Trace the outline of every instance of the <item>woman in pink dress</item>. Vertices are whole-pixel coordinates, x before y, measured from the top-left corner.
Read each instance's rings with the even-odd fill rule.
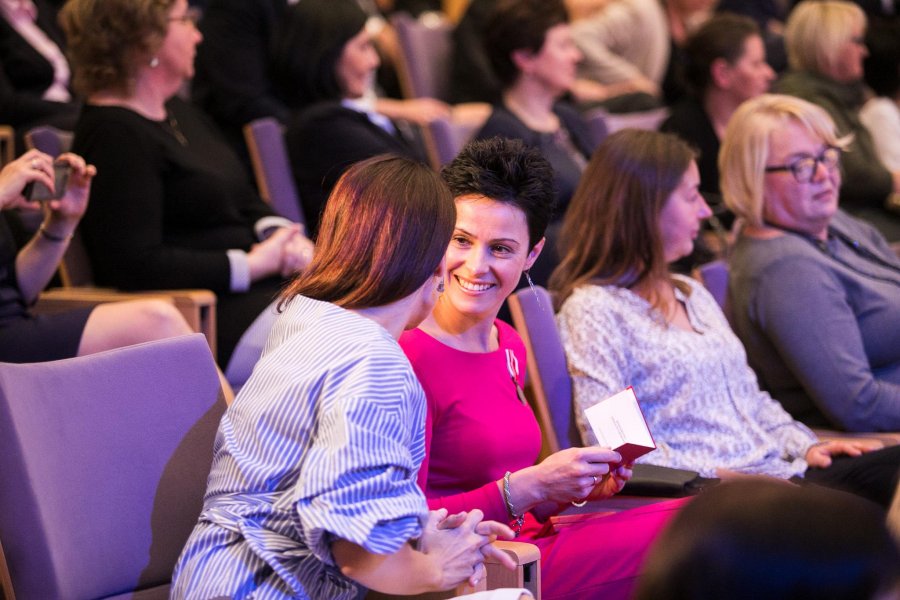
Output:
[[[494,138],[469,144],[442,172],[456,198],[457,222],[446,256],[446,288],[431,314],[417,329],[404,333],[400,342],[425,390],[428,403],[426,426],[426,455],[418,479],[432,509],[443,507],[453,512],[480,508],[488,519],[508,520],[523,540],[537,544],[542,554],[542,596],[546,599],[598,597],[628,598],[649,544],[683,501],[672,501],[582,521],[556,530],[548,518],[581,499],[599,500],[617,494],[631,476],[631,467],[615,451],[597,446],[562,450],[535,464],[541,449],[541,434],[535,418],[522,393],[526,360],[524,346],[512,327],[496,319],[499,308],[540,254],[554,199],[552,167],[536,151],[527,149],[521,142]]]

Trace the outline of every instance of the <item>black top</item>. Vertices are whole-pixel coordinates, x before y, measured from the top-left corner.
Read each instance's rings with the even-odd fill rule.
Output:
[[[286,142],[294,175],[309,231],[313,236],[317,232],[320,216],[328,196],[342,173],[352,164],[379,154],[390,153],[417,159],[423,159],[412,145],[397,135],[393,135],[371,121],[366,114],[346,107],[337,102],[322,102],[304,109],[290,124],[286,133]]]
[[[242,165],[202,113],[177,98],[166,106],[178,125],[150,120],[131,110],[118,107],[85,106],[75,132],[73,150],[97,167],[89,206],[80,226],[93,267],[96,283],[129,290],[168,288],[208,288],[222,294],[230,289],[230,267],[225,250],[232,249],[248,250],[257,241],[253,228],[257,220],[274,213],[257,195]]]
[[[455,103],[468,102],[486,102],[494,104],[501,102],[502,86],[494,73],[483,42],[483,28],[497,0],[471,0],[463,16],[453,32],[453,53],[451,59],[451,73],[450,100]]]
[[[535,131],[529,128],[516,116],[503,105],[496,105],[486,123],[475,137],[480,140],[496,136],[521,140],[528,146],[538,149],[553,167],[556,179],[555,184],[557,196],[556,219],[561,218],[577,186],[586,163],[597,144],[590,134],[589,127],[575,108],[564,102],[558,102],[553,106],[553,111],[559,119],[562,127],[568,135],[579,158],[575,158],[559,144],[555,134]]]
[[[686,96],[673,109],[669,117],[661,124],[660,131],[674,133],[694,147],[700,153],[697,162],[700,175],[700,191],[720,197],[719,173],[717,161],[720,146],[720,142],[711,122],[700,101],[694,96]]]
[[[196,60],[196,75],[193,81],[192,99],[210,115],[224,131],[230,143],[242,145],[242,126],[254,119],[271,116],[285,123],[288,118],[288,109],[273,95],[268,74],[268,65],[271,59],[270,48],[274,27],[286,10],[288,0],[208,0],[200,26],[205,41],[198,46]]]

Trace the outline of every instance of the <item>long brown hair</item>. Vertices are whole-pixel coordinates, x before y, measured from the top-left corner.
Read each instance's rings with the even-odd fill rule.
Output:
[[[298,295],[334,303],[348,309],[383,306],[404,298],[418,289],[433,275],[444,255],[455,225],[456,213],[452,195],[437,173],[421,163],[397,156],[381,155],[352,165],[338,181],[326,204],[319,231],[315,255],[307,270],[296,278],[283,293],[281,307]]]
[[[549,285],[556,293],[557,307],[580,285],[592,283],[630,288],[639,287],[649,290],[648,300],[654,308],[660,309],[661,301],[654,291],[654,283],[669,278],[660,232],[660,213],[666,201],[679,184],[696,154],[686,143],[674,135],[650,131],[626,129],[609,136],[595,152],[582,176],[563,222],[559,247],[562,260],[551,276]]]

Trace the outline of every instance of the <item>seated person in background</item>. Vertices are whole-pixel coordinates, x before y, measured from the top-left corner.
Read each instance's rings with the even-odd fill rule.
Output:
[[[521,391],[524,384],[525,349],[515,330],[497,318],[499,308],[540,254],[554,200],[552,168],[535,149],[527,148],[519,141],[496,138],[470,143],[441,173],[456,197],[457,222],[446,256],[447,277],[444,290],[432,312],[418,328],[404,333],[400,341],[425,391],[428,407],[426,422],[426,457],[418,478],[432,509],[445,508],[451,512],[479,509],[489,518],[501,521],[514,520],[520,539],[537,544],[541,550],[542,598],[601,597],[605,599],[628,598],[648,545],[683,501],[673,501],[584,521],[555,533],[547,519],[583,497],[598,500],[617,494],[631,474],[630,465],[615,466],[622,457],[612,450],[596,446],[562,450],[535,464],[541,449],[540,428]]]
[[[853,215],[870,221],[891,241],[900,240],[900,171],[890,171],[879,159],[871,136],[858,117],[864,101],[863,60],[867,51],[865,46],[866,16],[856,3],[837,0],[818,2],[801,2],[788,17],[785,35],[790,71],[774,85],[774,91],[799,97],[823,107],[835,122],[838,136],[854,134],[842,161],[841,199],[843,208]]]
[[[553,167],[557,200],[557,217],[563,215],[588,159],[596,144],[587,125],[575,108],[561,99],[575,80],[577,64],[582,56],[572,39],[566,9],[562,0],[498,0],[485,28],[485,45],[489,59],[503,87],[502,101],[494,107],[491,115],[475,139],[485,139],[497,136],[522,140],[527,146],[537,148]],[[556,262],[555,252],[556,228],[548,230],[548,254],[537,264],[533,274],[535,281],[543,285]]]
[[[856,431],[900,431],[900,261],[879,233],[872,227],[838,209],[842,161],[848,140],[837,136],[834,124],[822,108],[792,96],[764,95],[742,106],[733,118],[723,143],[720,165],[726,175],[721,184],[727,205],[744,222],[731,257],[729,288],[735,330],[746,346],[749,360],[766,389],[795,417],[808,425]]]
[[[286,133],[286,142],[304,213],[311,233],[314,238],[325,201],[342,172],[355,162],[386,152],[424,160],[424,152],[402,133],[390,119],[375,110],[367,95],[380,60],[366,25],[367,17],[356,0],[304,0],[289,8],[276,36],[273,76],[280,94],[291,104],[302,101],[311,103],[293,117]]]
[[[690,92],[673,109],[671,114],[662,124],[660,129],[677,135],[699,151],[697,161],[700,177],[700,189],[710,201],[720,202],[719,175],[717,163],[720,141],[731,116],[743,101],[766,92],[775,75],[767,63],[764,45],[756,24],[746,17],[725,13],[714,16],[687,38],[684,50],[687,60],[682,67],[682,77]]]
[[[40,362],[80,356],[127,345],[190,333],[190,328],[173,305],[161,300],[145,300],[104,304],[51,315],[32,315],[28,309],[52,277],[87,206],[91,180],[97,171],[75,154],[64,154],[58,159],[72,167],[65,194],[59,199],[44,201],[45,217],[37,233],[18,253],[6,220],[13,217],[12,208],[39,209],[21,195],[27,184],[41,183],[52,190],[54,186],[52,157],[32,149],[0,170],[0,233],[0,362]]]
[[[52,125],[69,130],[73,129],[77,114],[77,104],[73,102],[69,87],[70,79],[69,65],[63,52],[63,39],[56,23],[57,8],[43,0],[3,0],[0,4],[0,122],[15,127],[18,135],[17,145],[22,148],[22,134],[32,127],[39,125]]]
[[[892,20],[876,20],[871,23],[866,35],[866,44],[869,53],[864,62],[865,81],[877,96],[868,100],[860,111],[860,119],[872,137],[877,155],[887,168],[892,171],[900,171],[900,19]]]
[[[787,61],[783,35],[784,34],[785,18],[788,11],[787,3],[780,0],[719,0],[715,10],[720,13],[725,12],[746,16],[754,20],[758,27],[765,44],[766,60],[774,71],[780,74],[787,68]]]
[[[771,481],[751,480],[726,483],[703,493],[674,519],[651,551],[646,570],[639,582],[635,600],[755,600],[793,600],[799,598],[838,600],[897,600],[900,596],[900,549],[886,527],[883,514],[868,503],[849,495],[821,488],[791,486]]]
[[[242,339],[242,347],[261,345],[274,312],[264,312],[286,277],[307,264],[313,244],[302,235],[300,226],[275,215],[258,196],[240,162],[206,117],[174,95],[192,75],[194,50],[201,39],[185,0],[169,0],[155,3],[120,0],[70,0],[60,13],[75,71],[75,82],[88,98],[76,128],[73,148],[98,167],[90,206],[81,228],[97,284],[129,290],[169,288],[208,288],[217,293],[218,357],[230,381],[241,384],[258,353],[229,366],[229,359],[250,324],[262,314],[256,339]]]
[[[273,117],[285,124],[289,118],[289,109],[275,93],[268,72],[271,55],[272,32],[281,20],[289,4],[288,0],[209,0],[205,8],[199,26],[205,40],[196,51],[196,77],[192,80],[191,99],[213,118],[231,145],[242,154],[246,151],[242,129],[245,124],[257,118]]]
[[[881,443],[870,440],[835,440],[821,443],[807,427],[794,419],[760,387],[743,350],[714,298],[695,279],[669,273],[667,265],[691,252],[702,221],[711,213],[698,190],[699,177],[692,149],[675,135],[649,131],[624,130],[610,136],[594,155],[563,224],[562,262],[550,281],[561,307],[558,322],[572,380],[576,416],[586,445],[596,440],[582,411],[632,385],[658,447],[638,462],[695,470],[704,476],[726,477],[735,472],[793,478],[846,489],[887,506],[895,492],[900,464],[900,445],[873,451]]]
[[[654,99],[660,95],[660,86],[668,64],[670,48],[669,34],[664,11],[658,0],[608,0],[589,14],[572,22],[572,35],[583,56],[578,71],[580,79],[599,84],[592,93],[589,88],[576,88],[572,91],[580,101],[602,102],[611,110],[622,111],[648,109],[659,103]]]
[[[666,104],[670,106],[675,105],[687,92],[677,73],[682,65],[686,60],[684,53],[684,45],[691,34],[698,29],[713,15],[715,6],[718,0],[666,0],[662,3],[665,12],[669,35],[670,43],[669,61],[662,85],[663,97]]]
[[[448,516],[447,510],[429,512],[415,477],[425,453],[425,395],[396,341],[404,329],[415,327],[432,309],[443,274],[443,254],[452,232],[455,214],[451,196],[435,172],[406,158],[378,157],[355,165],[339,180],[324,213],[317,252],[307,271],[292,282],[282,296],[279,316],[257,368],[221,420],[203,510],[174,571],[171,598],[362,598],[366,587],[395,595],[447,589],[466,581],[474,584],[484,576],[483,559],[493,555],[510,567],[510,558],[489,544],[497,534],[513,536],[508,526],[483,520],[479,510]]]

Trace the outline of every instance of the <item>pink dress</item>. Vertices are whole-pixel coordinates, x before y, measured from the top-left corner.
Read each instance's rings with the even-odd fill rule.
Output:
[[[508,472],[534,465],[541,449],[541,433],[531,408],[519,401],[508,364],[518,362],[518,384],[523,387],[526,356],[523,343],[513,328],[498,319],[499,349],[489,353],[471,353],[450,348],[419,329],[405,332],[399,341],[426,393],[428,408],[426,420],[426,456],[419,473],[419,485],[424,491],[431,509],[445,507],[452,513],[479,508],[488,520],[511,521],[497,483]],[[650,544],[684,501],[677,499],[578,522],[555,531],[551,523],[541,523],[528,513],[520,540],[537,544],[542,554],[542,595],[545,600],[595,598],[628,599]],[[508,352],[516,358],[508,361]]]

